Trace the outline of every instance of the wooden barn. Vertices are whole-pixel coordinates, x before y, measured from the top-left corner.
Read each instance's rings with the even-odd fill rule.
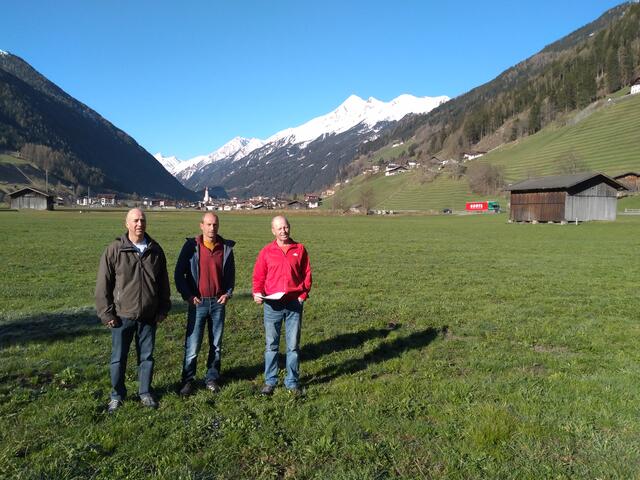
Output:
[[[636,191],[640,190],[640,173],[636,172],[626,172],[615,176],[612,178],[625,186],[631,191]]]
[[[43,192],[30,187],[27,187],[8,194],[10,198],[11,208],[16,209],[23,209],[27,208],[41,210],[53,210],[54,197]]]
[[[603,174],[590,172],[577,174],[542,177],[529,179],[510,186],[510,220],[518,222],[564,222],[598,220],[615,220],[616,216],[618,191],[627,189],[624,185]]]

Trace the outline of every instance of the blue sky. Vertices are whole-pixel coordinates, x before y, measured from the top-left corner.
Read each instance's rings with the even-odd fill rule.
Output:
[[[0,6],[0,48],[20,56],[71,95],[89,106],[132,136],[147,150],[185,159],[217,149],[235,136],[265,138],[285,128],[293,127],[333,110],[351,94],[388,101],[406,92],[418,96],[457,96],[487,81],[556,40],[591,21],[620,2],[604,0],[474,1],[389,0],[255,1],[72,0],[40,1],[8,1]]]

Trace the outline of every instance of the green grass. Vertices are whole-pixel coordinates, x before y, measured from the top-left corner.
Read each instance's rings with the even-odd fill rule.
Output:
[[[640,95],[626,96],[627,87],[611,97],[615,99],[611,104],[602,101],[577,115],[562,126],[554,124],[531,136],[503,146],[476,160],[503,166],[506,181],[510,183],[537,176],[561,174],[567,158],[572,157],[577,161],[580,170],[594,170],[612,176],[629,171],[637,171],[640,163]],[[434,182],[422,183],[416,171],[392,177],[385,177],[381,174],[371,180],[364,177],[358,177],[338,194],[346,199],[345,203],[349,206],[360,202],[360,191],[366,183],[374,190],[374,208],[404,211],[439,211],[445,207],[463,211],[465,202],[486,199],[482,196],[471,193],[466,179],[453,180],[444,176],[438,176]],[[381,155],[386,158],[390,152],[389,147],[377,153],[375,159]],[[332,204],[330,200],[325,203],[325,208],[330,208]],[[506,204],[506,197],[496,198]],[[394,148],[394,152],[405,146]]]
[[[609,175],[638,170],[640,155],[640,95],[618,99],[613,105],[605,105],[578,123],[561,127],[554,126],[544,129],[535,135],[507,145],[492,152],[483,157],[482,161],[504,166],[507,180],[514,181],[525,179],[530,176],[539,176],[561,173],[562,160],[573,154],[587,170],[599,171]]]
[[[0,154],[0,163],[6,163],[10,164],[19,165],[29,164],[29,162],[23,159],[16,157],[12,155],[2,154]]]
[[[505,196],[501,195],[488,196],[475,194],[469,191],[467,180],[463,178],[456,181],[445,174],[439,176],[432,182],[421,182],[419,171],[409,171],[405,173],[389,177],[379,174],[371,177],[361,176],[356,178],[345,188],[337,192],[335,196],[325,200],[322,208],[329,209],[334,208],[335,202],[342,202],[346,207],[362,203],[362,191],[369,188],[373,193],[372,208],[405,212],[409,211],[437,213],[446,208],[450,208],[456,211],[465,211],[465,202],[484,200],[496,200],[506,206],[507,201]]]
[[[314,288],[304,313],[301,372],[307,396],[293,399],[279,388],[272,398],[260,398],[263,343],[260,309],[249,298],[251,268],[259,248],[270,239],[269,217],[261,215],[222,215],[220,233],[237,241],[238,292],[228,309],[223,358],[224,390],[215,398],[203,389],[184,401],[176,393],[183,351],[185,307],[177,298],[171,316],[158,329],[154,385],[161,403],[158,411],[145,410],[132,399],[113,417],[106,416],[110,335],[94,318],[92,295],[98,260],[105,245],[123,230],[123,213],[22,212],[3,215],[0,221],[0,260],[4,270],[0,287],[0,478],[455,478],[637,478],[640,474],[640,361],[636,262],[629,260],[636,250],[640,218],[624,216],[613,223],[591,223],[575,226],[506,224],[504,216],[363,217],[292,216],[292,234],[308,246],[314,270]],[[149,232],[163,244],[172,267],[184,237],[197,231],[197,213],[148,213]],[[135,369],[130,366],[127,385],[135,393]],[[204,352],[200,355],[199,374],[203,374]]]

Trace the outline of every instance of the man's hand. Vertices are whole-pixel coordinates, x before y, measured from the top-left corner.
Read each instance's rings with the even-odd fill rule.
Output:
[[[115,328],[120,326],[121,324],[121,323],[120,319],[116,318],[111,320],[106,323],[106,326],[110,328]]]
[[[263,302],[263,298],[256,294],[254,294],[253,297],[255,303],[258,304],[262,304]]]
[[[229,298],[230,297],[226,294],[223,294],[218,298],[217,303],[224,305],[226,304]]]
[[[165,314],[158,314],[156,318],[156,323],[161,323],[166,319],[167,315]]]
[[[196,306],[194,305],[198,305],[202,303],[202,301],[200,298],[193,296],[195,297],[191,297],[189,301],[190,304]]]

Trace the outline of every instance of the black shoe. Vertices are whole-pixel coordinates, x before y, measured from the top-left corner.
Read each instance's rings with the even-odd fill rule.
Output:
[[[186,381],[182,386],[179,392],[180,396],[186,397],[192,394],[194,390],[192,381]]]
[[[111,399],[108,404],[107,409],[107,414],[111,414],[115,413],[116,410],[122,406],[123,402],[120,400],[115,399]]]
[[[266,384],[262,387],[260,393],[265,396],[269,396],[272,395],[275,389],[275,386]]]
[[[217,393],[220,391],[220,387],[218,383],[214,380],[210,380],[206,382],[206,388],[212,392],[213,393]]]
[[[145,407],[151,408],[155,409],[158,408],[158,404],[152,396],[151,394],[141,394],[140,397],[141,404]]]

